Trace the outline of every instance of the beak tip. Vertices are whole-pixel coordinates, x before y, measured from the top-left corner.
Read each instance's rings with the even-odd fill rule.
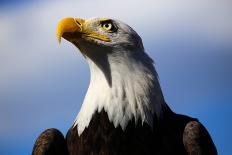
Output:
[[[60,31],[58,30],[57,29],[56,36],[57,40],[60,45],[61,43],[62,35]]]
[[[59,44],[61,44],[62,34],[63,32],[61,31],[63,31],[60,23],[59,23],[56,30],[56,37]]]
[[[61,42],[61,38],[58,38],[58,43],[60,46]]]
[[[59,44],[61,44],[61,37],[57,36],[58,45]]]

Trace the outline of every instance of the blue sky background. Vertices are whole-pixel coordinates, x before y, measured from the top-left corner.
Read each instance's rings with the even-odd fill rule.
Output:
[[[159,75],[161,84],[166,100],[171,108],[176,112],[198,118],[206,127],[210,133],[216,145],[220,155],[231,155],[232,125],[231,121],[232,115],[232,39],[232,2],[228,0],[153,0],[136,1],[132,0],[105,1],[101,0],[92,1],[88,0],[50,1],[12,1],[0,1],[0,151],[0,155],[30,154],[35,140],[40,133],[47,128],[54,127],[59,129],[65,134],[73,122],[79,110],[88,86],[89,78],[89,69],[84,59],[75,47],[65,41],[58,45],[55,35],[56,24],[61,18],[69,16],[86,18],[95,17],[110,17],[119,19],[131,25],[142,37],[146,51],[155,61],[155,65]]]

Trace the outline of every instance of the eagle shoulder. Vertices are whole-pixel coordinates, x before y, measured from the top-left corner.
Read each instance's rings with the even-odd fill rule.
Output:
[[[52,128],[50,128],[41,133],[37,139],[35,143],[33,148],[32,155],[67,155],[68,153],[67,149],[66,142],[63,135],[59,130]]]
[[[200,122],[196,121],[191,121],[186,124],[183,134],[183,143],[186,150],[189,155],[217,155],[217,151],[215,146],[207,130],[206,129]]]

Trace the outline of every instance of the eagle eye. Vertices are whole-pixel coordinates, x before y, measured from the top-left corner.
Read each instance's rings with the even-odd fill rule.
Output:
[[[117,29],[112,22],[113,21],[108,20],[106,21],[102,21],[101,23],[101,27],[106,31],[111,32],[115,32]]]

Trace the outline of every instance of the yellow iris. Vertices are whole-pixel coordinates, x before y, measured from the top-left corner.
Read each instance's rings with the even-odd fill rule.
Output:
[[[112,23],[104,23],[102,26],[104,30],[108,31],[112,31],[111,30],[113,27]]]

